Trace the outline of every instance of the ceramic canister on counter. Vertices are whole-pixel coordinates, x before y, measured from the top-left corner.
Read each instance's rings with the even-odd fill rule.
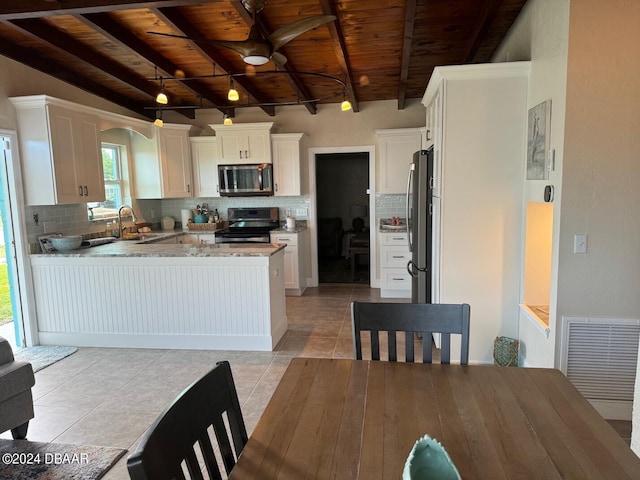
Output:
[[[296,221],[294,217],[288,216],[286,219],[286,229],[290,231],[294,231],[295,229],[295,227]]]
[[[166,216],[161,218],[161,226],[162,230],[173,230],[175,226],[175,221],[172,217]]]

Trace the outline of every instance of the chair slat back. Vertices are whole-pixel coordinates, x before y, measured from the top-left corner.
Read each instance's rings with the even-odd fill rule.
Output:
[[[134,453],[128,458],[127,466],[131,480],[168,480],[189,478],[196,480],[204,478],[198,461],[200,453],[210,479],[222,479],[221,471],[214,453],[214,449],[209,432],[214,431],[227,475],[229,474],[246,443],[248,438],[229,363],[225,361],[217,363],[213,369],[190,385],[169,405],[147,431]],[[189,477],[185,477],[182,465],[186,465]],[[228,431],[224,419],[225,413],[228,421]]]
[[[441,363],[450,363],[451,351],[451,334],[461,335],[461,364],[468,364],[470,307],[468,304],[429,304],[352,302],[352,322],[355,358],[362,360],[362,343],[361,332],[368,331],[371,336],[371,360],[380,360],[380,332],[387,332],[387,348],[389,361],[397,361],[397,332],[405,332],[405,362],[415,362],[415,356],[413,340],[416,333],[423,335],[422,357],[423,363],[432,363],[431,334],[441,333]]]

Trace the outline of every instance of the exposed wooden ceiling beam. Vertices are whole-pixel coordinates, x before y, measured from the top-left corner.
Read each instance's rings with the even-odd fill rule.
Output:
[[[64,32],[39,19],[22,19],[4,23],[19,29],[23,32],[52,46],[103,72],[115,80],[150,96],[150,99],[154,99],[158,92],[158,86],[154,83],[149,81],[101,54],[82,44]],[[189,118],[189,112],[179,110],[180,113]]]
[[[298,98],[305,102],[303,104],[311,114],[317,114],[317,106],[313,103],[308,101],[312,98],[307,88],[301,81],[299,77],[290,73],[295,70],[288,61],[284,66],[279,66],[278,69],[289,73],[284,75],[285,79],[296,94]],[[254,20],[244,7],[240,0],[230,0],[231,4],[246,24],[250,27]],[[265,18],[257,14],[255,21],[263,35],[267,36],[272,32],[270,25],[263,19]]]
[[[323,12],[323,14],[334,15],[337,17],[335,21],[327,24],[330,30],[337,59],[345,76],[346,90],[346,94],[350,102],[354,112],[359,112],[359,106],[354,87],[353,76],[345,45],[344,37],[342,31],[339,27],[339,18],[336,12],[332,0],[320,0],[320,4]]]
[[[24,18],[36,18],[59,15],[73,15],[95,13],[101,13],[120,10],[168,7],[192,5],[222,1],[224,0],[140,0],[133,2],[129,0],[13,0],[0,2],[0,20],[12,20]]]
[[[147,106],[134,101],[111,90],[70,70],[46,59],[33,50],[15,44],[4,39],[0,43],[0,54],[55,78],[113,103],[150,119],[153,119],[154,113],[144,108]]]
[[[156,66],[169,77],[175,76],[175,72],[180,69],[178,66],[149,46],[115,20],[108,14],[87,14],[83,15],[77,15],[76,18],[96,30],[115,43],[120,43],[132,51],[146,60],[152,65]],[[196,95],[217,105],[225,103],[226,99],[214,94],[207,85],[202,82],[195,80],[179,80],[182,85]],[[226,113],[226,109],[220,110]]]
[[[205,36],[201,32],[197,30],[179,10],[174,8],[151,9],[163,22],[171,26],[185,36],[193,38],[202,38]],[[219,66],[225,73],[232,73],[233,68],[229,61],[221,54],[215,46],[206,44],[199,42],[192,41],[193,46],[203,56]],[[234,83],[244,90],[247,94],[253,98],[259,103],[268,103],[263,94],[257,90],[253,84],[245,77],[235,77]],[[275,107],[271,106],[261,106],[262,110],[271,116],[275,116]],[[230,108],[236,106],[225,99],[222,103]]]
[[[405,105],[407,84],[413,36],[414,22],[416,7],[416,0],[406,0],[405,5],[404,31],[403,38],[401,60],[400,75],[398,89],[398,109],[400,110],[404,109]]]
[[[476,54],[481,44],[484,39],[491,24],[497,13],[502,2],[502,0],[485,0],[478,16],[473,33],[469,37],[469,41],[466,48],[466,54],[463,63],[469,63],[473,62]]]

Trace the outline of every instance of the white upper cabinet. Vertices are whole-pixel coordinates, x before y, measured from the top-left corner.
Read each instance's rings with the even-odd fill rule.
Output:
[[[97,117],[74,108],[74,104],[42,95],[25,97],[15,97],[11,99],[16,109],[17,113],[26,203],[30,205],[44,205],[67,204],[101,201],[105,200],[99,121]]]
[[[190,137],[193,169],[194,189],[194,196],[199,197],[220,197],[219,191],[218,162],[217,140],[215,136],[202,136],[200,137]]]
[[[218,149],[219,164],[255,163],[272,163],[270,133],[274,122],[266,122],[262,123],[254,123],[227,125],[209,125],[216,133]]]
[[[377,192],[385,194],[399,194],[406,193],[409,166],[412,162],[414,153],[422,149],[422,132],[420,128],[407,128],[405,129],[395,129],[375,130],[380,142],[379,183]]]
[[[190,147],[188,133],[190,129],[189,125],[165,124],[163,128],[155,128],[155,138],[148,139],[140,135],[134,135],[132,141],[134,172],[135,198],[146,199],[193,197]]]
[[[272,149],[273,153],[274,185],[274,196],[298,196],[302,194],[301,177],[301,159],[304,134],[298,133],[292,134],[275,134],[271,135]]]

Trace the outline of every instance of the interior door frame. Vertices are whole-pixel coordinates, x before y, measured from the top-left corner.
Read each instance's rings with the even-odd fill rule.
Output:
[[[308,228],[310,235],[311,277],[307,279],[307,286],[316,288],[319,284],[318,264],[317,223],[316,156],[320,154],[363,153],[368,153],[369,177],[369,222],[370,244],[370,288],[379,288],[377,248],[376,242],[377,238],[375,224],[376,213],[375,206],[376,165],[375,148],[374,144],[364,146],[318,147],[308,149],[309,175],[309,205]]]
[[[14,310],[19,316],[20,320],[19,329],[19,339],[15,338],[23,347],[37,345],[39,342],[32,285],[33,285],[29,258],[30,250],[27,233],[25,213],[25,205],[18,138],[16,131],[0,129],[0,138],[8,138],[9,146],[2,145],[2,150],[8,152],[6,164],[6,181],[7,193],[10,200],[6,205],[11,217],[11,228],[12,238],[7,246],[11,246],[10,251],[14,258],[16,273],[15,278],[17,284],[13,287],[18,289],[15,296],[17,305],[13,306]]]

